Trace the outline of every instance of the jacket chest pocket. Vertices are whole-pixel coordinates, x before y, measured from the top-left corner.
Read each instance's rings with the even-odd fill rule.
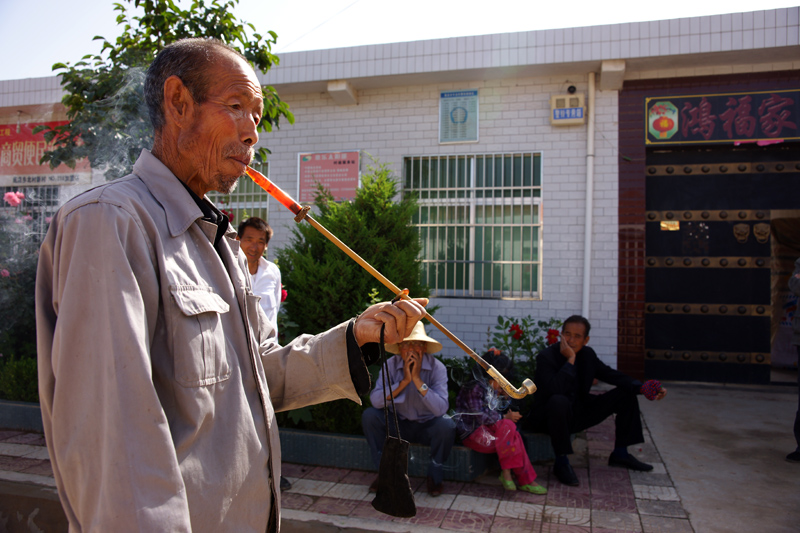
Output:
[[[230,306],[211,287],[195,286],[169,286],[173,302],[171,335],[175,380],[184,387],[206,386],[228,379],[231,374],[231,366],[226,351],[221,315],[230,311]]]
[[[260,297],[248,292],[246,295],[246,303],[248,315],[251,317],[251,324],[258,324],[256,340],[258,345],[260,345],[266,340],[273,329],[273,326],[269,319],[264,320],[265,315],[260,307]]]

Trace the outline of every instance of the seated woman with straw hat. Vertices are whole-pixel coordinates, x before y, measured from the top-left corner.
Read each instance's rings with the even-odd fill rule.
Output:
[[[427,336],[422,322],[418,322],[408,337],[398,344],[386,344],[386,352],[398,354],[388,359],[387,388],[384,388],[383,371],[377,377],[376,386],[369,396],[373,406],[365,410],[362,416],[362,425],[376,470],[380,465],[380,460],[386,435],[386,422],[383,408],[387,403],[391,407],[389,392],[394,396],[394,404],[399,420],[400,437],[405,441],[431,446],[426,488],[431,496],[441,495],[443,488],[443,466],[449,455],[455,439],[455,425],[451,418],[444,416],[449,408],[447,382],[447,372],[445,366],[431,355],[442,349],[442,345],[434,339]],[[370,488],[371,493],[377,491],[377,478]],[[395,437],[395,426],[393,422],[389,426],[390,433]]]

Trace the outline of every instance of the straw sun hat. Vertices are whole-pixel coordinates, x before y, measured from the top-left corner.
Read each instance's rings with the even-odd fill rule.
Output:
[[[426,335],[425,329],[423,324],[420,320],[414,327],[410,335],[403,340],[405,341],[421,341],[426,342],[426,352],[432,354],[440,351],[443,347],[441,343]],[[399,354],[400,352],[398,344],[388,344],[384,347],[386,351],[395,354]]]

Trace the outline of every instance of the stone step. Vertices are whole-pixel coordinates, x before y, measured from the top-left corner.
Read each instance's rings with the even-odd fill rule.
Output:
[[[375,471],[365,436],[351,435],[292,429],[280,429],[282,461],[291,463],[324,466],[371,471]],[[486,470],[488,466],[496,464],[496,457],[474,451],[464,446],[455,445],[444,467],[444,476],[446,480],[461,481],[472,481]],[[522,432],[529,458],[534,463],[553,459],[554,455],[549,437],[543,434]],[[425,478],[430,457],[430,447],[412,444],[409,450],[409,461],[408,472],[410,476]]]

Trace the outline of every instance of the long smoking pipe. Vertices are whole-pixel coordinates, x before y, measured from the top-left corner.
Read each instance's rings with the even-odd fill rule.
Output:
[[[286,193],[262,174],[248,166],[245,173],[258,185],[288,209],[295,214],[295,221],[299,223],[305,220],[321,233],[341,250],[390,290],[399,298],[411,300],[406,291],[399,288],[309,215],[310,206],[302,207]],[[520,388],[514,388],[510,382],[499,372],[479,355],[458,338],[426,311],[424,318],[436,327],[471,357],[494,379],[499,383],[504,391],[512,398],[520,399],[529,394],[533,394],[537,389],[535,385],[531,379],[525,379]]]

